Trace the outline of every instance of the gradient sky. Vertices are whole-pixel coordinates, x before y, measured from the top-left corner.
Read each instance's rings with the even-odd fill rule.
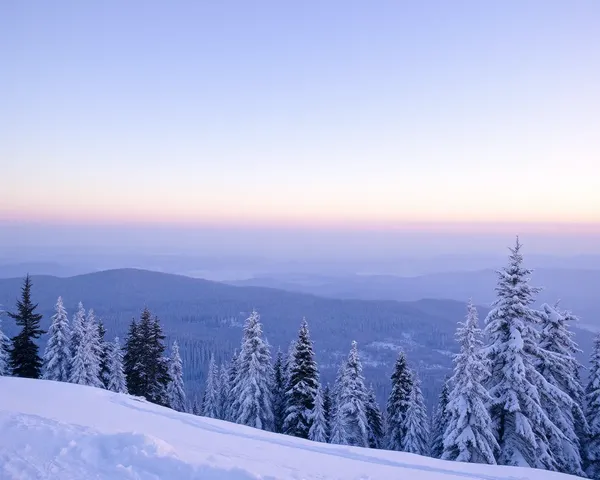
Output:
[[[4,0],[0,12],[0,220],[18,222],[223,224],[228,225],[396,226],[405,222],[543,222],[600,225],[600,1],[548,1],[285,1],[34,1]]]

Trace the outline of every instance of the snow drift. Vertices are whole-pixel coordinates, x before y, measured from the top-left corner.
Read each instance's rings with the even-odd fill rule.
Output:
[[[219,480],[286,479],[435,480],[564,480],[575,477],[538,470],[447,462],[405,453],[322,444],[266,432],[226,422],[181,413],[149,403],[137,398],[90,387],[50,381],[0,377],[0,479],[52,479],[69,480],[108,479],[165,480],[214,479]]]

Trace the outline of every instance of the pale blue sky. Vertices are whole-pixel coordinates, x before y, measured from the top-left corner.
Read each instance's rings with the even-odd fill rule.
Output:
[[[0,176],[0,219],[18,221],[227,223],[232,224],[398,225],[404,221],[568,221],[600,224],[600,1],[531,1],[177,1],[29,2],[9,0],[0,3]]]

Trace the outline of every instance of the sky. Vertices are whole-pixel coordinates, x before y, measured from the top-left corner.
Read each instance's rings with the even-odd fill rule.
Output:
[[[557,233],[567,228],[571,237],[599,238],[600,226],[600,3],[594,0],[455,1],[218,1],[5,1],[0,3],[0,222],[13,240],[26,228],[106,226],[105,232],[130,226],[188,228],[407,230],[426,233],[432,230],[513,234],[520,230]]]

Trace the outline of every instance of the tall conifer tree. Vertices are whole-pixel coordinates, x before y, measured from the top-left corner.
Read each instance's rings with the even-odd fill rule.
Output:
[[[44,355],[44,367],[43,378],[49,380],[68,382],[71,356],[70,343],[70,329],[67,314],[63,304],[62,298],[58,297],[55,307],[55,313],[52,318],[51,324],[48,332],[49,336]]]
[[[287,402],[283,429],[286,434],[307,439],[312,420],[311,413],[314,408],[314,402],[319,386],[319,376],[314,356],[313,347],[306,320],[303,320],[291,361],[288,385],[286,398]]]
[[[407,365],[405,354],[401,350],[396,361],[391,379],[391,384],[392,388],[387,403],[387,448],[391,450],[402,451],[404,438],[406,435],[406,415],[409,405],[409,400],[412,387],[412,376],[410,370]]]
[[[564,435],[548,416],[542,405],[542,398],[557,394],[539,372],[536,367],[538,359],[544,355],[538,345],[539,334],[536,328],[540,317],[532,308],[538,288],[532,287],[529,283],[530,270],[523,267],[521,245],[517,239],[515,247],[511,248],[508,265],[498,272],[497,299],[487,317],[485,331],[490,341],[487,351],[491,364],[491,374],[488,387],[491,398],[491,412],[492,426],[501,451],[496,461],[502,465],[525,466],[555,470],[557,466],[548,438],[564,439]]]
[[[491,398],[483,385],[489,375],[482,349],[482,333],[478,325],[478,318],[476,309],[473,304],[469,301],[465,323],[460,323],[455,337],[460,345],[460,353],[454,356],[455,368],[451,383],[453,387],[450,393],[446,408],[447,424],[443,435],[442,452],[441,458],[448,460],[455,460],[464,462],[496,464],[495,454],[499,451],[499,447],[494,436],[491,419],[488,412],[488,405]]]
[[[15,320],[17,326],[21,327],[21,331],[16,336],[12,338],[12,345],[10,351],[10,366],[13,376],[37,379],[41,377],[42,364],[42,360],[38,354],[39,350],[38,346],[34,340],[38,339],[41,335],[45,333],[40,327],[41,314],[35,313],[38,305],[33,303],[31,297],[31,292],[32,284],[30,276],[26,275],[21,292],[21,297],[17,302],[17,309],[15,313],[8,312],[8,316]]]

